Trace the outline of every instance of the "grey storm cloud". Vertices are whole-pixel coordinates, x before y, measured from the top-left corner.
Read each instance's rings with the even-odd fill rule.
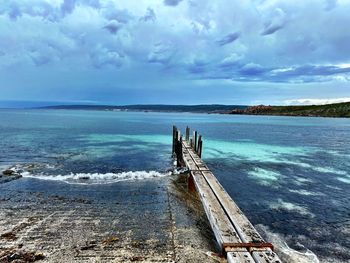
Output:
[[[187,68],[190,73],[193,74],[202,74],[208,71],[210,67],[210,61],[206,60],[202,58],[196,58],[190,63],[189,63]]]
[[[74,9],[75,8],[76,0],[64,0],[64,1],[61,5],[61,7],[62,13],[67,14],[71,13]]]
[[[164,0],[164,4],[168,6],[176,6],[183,0]]]
[[[10,0],[0,6],[0,31],[1,69],[15,65],[44,68],[59,67],[93,68],[100,71],[104,68],[122,70],[127,67],[129,75],[141,68],[147,73],[164,69],[175,72],[176,78],[206,79],[234,79],[242,81],[271,82],[318,82],[338,77],[349,77],[349,68],[338,64],[348,64],[350,60],[350,31],[346,28],[350,22],[350,3],[346,4],[342,1],[324,0],[321,5],[317,5],[318,0],[303,1],[297,3],[277,0],[272,2],[262,1],[243,2],[235,0],[204,1],[200,3],[193,1],[163,0],[162,3],[124,1],[118,2],[106,0],[66,0],[62,1],[30,0]],[[236,7],[237,13],[232,16],[231,7]],[[308,23],[311,16],[314,23]],[[179,8],[169,8],[179,4]]]
[[[41,66],[47,64],[51,61],[51,59],[50,57],[40,53],[41,52],[34,52],[30,53],[30,56],[33,62],[36,66]]]
[[[231,75],[226,75],[225,78],[232,78],[230,77],[239,78],[245,81],[258,81],[256,80],[267,82],[280,82],[287,83],[302,82],[306,83],[311,82],[321,82],[329,80],[332,76],[342,74],[350,78],[350,66],[346,67],[331,66],[315,65],[308,65],[296,66],[288,68],[278,68],[264,67],[258,64],[248,63],[235,72]]]
[[[254,63],[249,63],[245,65],[240,69],[239,73],[245,76],[255,76],[264,74],[267,70],[268,69],[264,69],[261,65]]]
[[[27,15],[35,17],[41,17],[50,20],[56,20],[59,15],[59,11],[50,5],[49,3],[40,1],[34,3],[14,1],[9,1],[0,5],[0,14],[7,14],[11,20],[16,20],[20,17],[24,15],[24,14]]]
[[[112,20],[108,22],[103,28],[104,28],[110,32],[111,34],[115,34],[120,30],[122,26],[121,25],[118,21],[114,20]]]
[[[189,72],[200,75],[200,79],[227,79],[245,82],[261,82],[284,83],[300,83],[323,82],[329,81],[339,76],[343,79],[350,79],[350,65],[346,67],[317,65],[306,65],[290,67],[271,67],[253,63],[243,64],[240,60],[228,65],[219,64],[216,70],[211,69],[209,64],[198,65],[192,64],[189,68]]]
[[[282,9],[278,8],[275,10],[274,11],[272,17],[269,21],[265,23],[265,27],[261,34],[262,35],[269,35],[274,33],[281,29],[285,26],[286,22],[286,15],[284,11]]]
[[[99,0],[64,0],[62,4],[61,5],[61,10],[63,14],[69,14],[73,11],[77,4],[80,4],[93,7],[95,8],[99,8],[100,7],[100,3]]]
[[[140,18],[141,21],[145,21],[145,22],[149,21],[153,21],[153,23],[156,19],[156,15],[155,12],[152,8],[148,7],[146,13],[143,17]]]
[[[149,53],[148,58],[148,62],[151,63],[155,63],[168,64],[175,52],[175,50],[174,46],[170,43],[164,43],[163,42],[155,44],[151,52]]]
[[[239,38],[240,37],[240,33],[238,32],[234,32],[236,33],[232,33],[227,35],[221,39],[216,42],[221,46],[229,44],[233,42]]]
[[[274,33],[279,30],[283,28],[283,25],[279,25],[275,24],[276,25],[270,25],[265,28],[262,32],[261,34],[264,35],[269,35]]]

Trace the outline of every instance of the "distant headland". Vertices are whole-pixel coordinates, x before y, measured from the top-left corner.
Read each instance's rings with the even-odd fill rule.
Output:
[[[350,102],[341,103],[320,105],[315,105],[293,106],[268,106],[262,105],[254,106],[250,106],[243,109],[239,108],[236,108],[231,111],[230,114],[260,115],[266,115],[289,116],[297,116],[320,117],[350,117]]]
[[[265,115],[288,116],[326,117],[350,117],[350,102],[340,103],[320,105],[281,106],[261,105],[254,106],[234,105],[222,105],[218,104],[206,105],[163,105],[159,104],[147,105],[125,105],[121,106],[105,105],[63,105],[40,107],[42,109],[58,109],[81,110],[92,110],[115,111],[128,111],[161,112],[182,112],[205,113],[231,114],[238,115]]]

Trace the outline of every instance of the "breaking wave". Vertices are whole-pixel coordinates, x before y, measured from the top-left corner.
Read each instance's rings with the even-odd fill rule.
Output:
[[[51,175],[37,174],[33,174],[29,172],[24,172],[20,174],[24,177],[35,178],[39,179],[57,181],[62,181],[67,183],[82,184],[105,184],[123,181],[141,180],[155,178],[163,177],[171,175],[171,172],[163,173],[155,171],[126,171],[128,172],[112,173],[77,173],[73,174],[73,173],[65,175]]]

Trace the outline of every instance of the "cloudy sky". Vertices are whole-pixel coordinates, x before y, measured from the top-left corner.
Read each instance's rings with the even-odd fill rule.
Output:
[[[129,104],[138,103],[189,104],[212,103],[235,104],[305,104],[350,100],[350,0],[209,0],[48,0],[2,0],[0,6],[0,100],[32,100],[45,101]]]

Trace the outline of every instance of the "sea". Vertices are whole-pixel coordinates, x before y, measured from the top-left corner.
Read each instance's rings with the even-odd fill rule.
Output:
[[[173,176],[174,162],[171,155],[172,131],[173,124],[184,131],[186,126],[198,131],[203,137],[203,159],[229,194],[264,237],[278,246],[280,251],[292,262],[350,262],[350,120],[339,118],[324,118],[206,114],[110,111],[60,110],[30,109],[0,109],[0,168],[11,167],[21,173],[26,180],[25,188],[39,181],[49,181],[64,189],[76,185],[91,187],[106,187],[126,181],[137,183],[144,180]],[[11,184],[10,182],[0,186],[0,191]]]

